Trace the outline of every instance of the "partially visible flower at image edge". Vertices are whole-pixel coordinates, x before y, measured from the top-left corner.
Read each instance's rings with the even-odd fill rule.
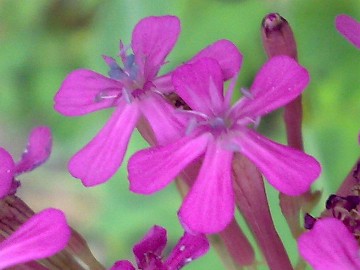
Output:
[[[136,244],[133,249],[133,252],[135,256],[138,269],[151,270],[177,270],[199,257],[204,255],[209,250],[209,243],[205,236],[201,234],[193,235],[186,232],[184,234],[173,249],[167,259],[165,261],[162,254],[165,248],[167,240],[166,231],[165,229],[156,225],[151,228],[141,241]],[[116,262],[110,270],[135,270],[136,268],[132,265],[130,261],[124,260]]]
[[[71,174],[75,177],[80,179],[85,186],[92,186],[101,184],[111,178],[121,165],[131,135],[139,120],[144,117],[150,125],[159,144],[177,135],[177,131],[182,125],[173,113],[174,107],[165,101],[164,95],[173,91],[171,79],[171,72],[161,76],[157,75],[161,67],[166,63],[165,59],[175,45],[180,32],[180,23],[178,18],[174,16],[162,16],[160,17],[148,17],[139,21],[133,30],[131,47],[134,54],[127,55],[125,46],[120,42],[120,55],[124,68],[120,67],[113,58],[104,55],[104,60],[110,66],[109,78],[90,70],[82,69],[76,70],[69,74],[61,86],[55,97],[55,110],[66,116],[79,116],[110,107],[116,108],[107,124],[100,131],[89,143],[71,158],[68,167]],[[217,59],[220,63],[224,77],[228,79],[234,76],[242,59],[234,44],[226,40],[219,40],[198,53],[190,62],[202,57],[209,57]]]
[[[51,152],[52,140],[51,132],[49,128],[45,126],[38,126],[31,131],[29,137],[27,146],[19,162],[15,163],[12,157],[5,149],[0,147],[0,163],[1,161],[0,170],[0,199],[8,195],[15,194],[18,187],[19,187],[20,183],[16,178],[20,174],[31,171],[46,161],[50,155]]]
[[[14,265],[48,257],[53,255],[65,247],[70,238],[71,232],[64,215],[60,210],[48,208],[33,216],[26,220],[21,220],[23,224],[15,230],[16,226],[11,217],[6,214],[6,209],[2,209],[2,214],[5,215],[6,220],[0,220],[2,222],[11,229],[16,231],[6,238],[0,233],[0,269]],[[39,126],[32,129],[29,136],[27,145],[19,162],[15,162],[12,157],[5,149],[0,147],[0,199],[4,201],[7,196],[14,195],[21,184],[17,178],[20,174],[31,171],[45,162],[48,158],[51,152],[52,141],[51,130],[45,126]],[[28,213],[22,207],[23,215]],[[8,229],[5,234],[9,234]],[[16,211],[12,214],[16,215]]]
[[[337,30],[350,42],[359,49],[360,49],[360,23],[353,18],[345,14],[341,14],[336,17],[335,24]]]
[[[52,208],[48,208],[36,214],[29,219],[11,235],[0,243],[0,269],[24,263],[49,257],[55,254],[65,248],[71,236],[71,231],[66,221],[65,216],[62,211]]]
[[[189,164],[204,154],[204,160],[194,185],[185,199],[179,212],[179,217],[185,228],[193,231],[205,233],[213,233],[223,230],[233,217],[234,213],[234,196],[231,169],[234,152],[238,152],[248,157],[259,169],[270,183],[278,190],[289,195],[298,195],[306,191],[319,175],[321,170],[320,164],[312,157],[298,150],[273,142],[257,133],[248,127],[256,123],[258,118],[284,105],[298,96],[305,88],[309,80],[308,72],[294,60],[285,56],[277,56],[268,61],[259,71],[249,92],[231,107],[231,90],[223,97],[223,79],[219,65],[214,59],[204,58],[199,60],[193,64],[186,64],[176,70],[173,76],[174,85],[177,93],[190,107],[193,111],[178,112],[188,120],[187,135],[169,145],[153,147],[135,153],[130,159],[128,165],[130,188],[133,192],[144,194],[150,194],[163,188],[167,185]]]
[[[302,234],[298,240],[298,246],[301,256],[316,270],[337,270],[341,269],[346,270],[355,270],[360,269],[360,251],[359,244],[352,233],[348,229],[341,221],[335,218],[324,218],[317,220],[313,228],[309,231]]]

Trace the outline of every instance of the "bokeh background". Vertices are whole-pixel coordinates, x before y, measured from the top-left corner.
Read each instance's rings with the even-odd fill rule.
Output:
[[[0,0],[0,143],[18,159],[26,142],[28,132],[36,125],[47,125],[51,127],[54,135],[54,145],[51,158],[44,166],[29,174],[21,176],[23,186],[18,194],[36,211],[51,206],[63,209],[72,225],[85,236],[97,258],[109,267],[116,259],[132,259],[131,248],[154,223],[168,228],[170,247],[174,245],[182,233],[176,214],[182,200],[173,185],[150,197],[129,193],[126,175],[126,163],[107,184],[89,189],[82,186],[80,181],[71,177],[66,168],[68,159],[95,135],[111,114],[111,109],[81,117],[69,118],[60,115],[53,110],[53,97],[67,74],[73,70],[82,67],[106,74],[107,68],[102,59],[101,54],[117,56],[120,38],[126,44],[130,44],[132,28],[144,16],[171,14],[179,16],[182,23],[181,37],[162,72],[171,69],[214,41],[225,38],[234,42],[244,55],[244,62],[238,83],[239,87],[249,87],[257,70],[267,60],[262,48],[259,29],[262,18],[269,12],[279,12],[291,24],[297,40],[300,61],[311,73],[311,83],[304,95],[304,137],[306,149],[322,163],[323,169],[322,177],[315,183],[314,188],[323,190],[322,203],[330,193],[335,191],[360,154],[357,140],[360,124],[360,52],[336,32],[334,25],[335,16],[344,12],[360,20],[360,0],[280,0],[276,1],[244,0],[104,0]],[[289,237],[289,231],[278,209],[277,193],[271,187],[267,187],[276,224],[294,262],[297,257],[296,242]],[[261,120],[260,132],[278,141],[285,142],[280,112],[276,112]],[[190,265],[185,269],[224,269],[215,252],[211,251],[208,255]],[[135,151],[147,145],[136,133],[132,139],[126,159]],[[324,206],[320,205],[312,214],[317,215]]]

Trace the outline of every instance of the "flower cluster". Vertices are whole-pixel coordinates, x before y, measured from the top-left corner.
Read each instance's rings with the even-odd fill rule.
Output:
[[[302,93],[309,81],[308,71],[288,56],[278,56],[268,61],[257,74],[251,89],[242,91],[245,96],[231,106],[236,79],[242,65],[242,55],[231,41],[220,40],[212,44],[174,70],[163,75],[158,75],[161,66],[165,64],[165,58],[173,48],[180,32],[180,21],[173,16],[143,18],[134,28],[131,45],[132,53],[127,53],[129,49],[120,41],[120,52],[121,66],[111,57],[103,56],[110,69],[107,77],[89,70],[77,70],[68,75],[55,97],[55,109],[64,115],[75,116],[110,107],[116,107],[109,121],[93,140],[71,158],[68,168],[71,174],[82,181],[85,186],[93,186],[103,183],[112,177],[122,162],[131,134],[136,127],[150,144],[150,148],[139,151],[130,158],[128,165],[130,191],[141,194],[151,194],[165,187],[175,178],[184,174],[188,168],[200,162],[201,167],[184,182],[190,189],[179,212],[179,218],[187,233],[215,233],[223,231],[234,217],[235,193],[233,189],[232,170],[233,158],[236,153],[245,156],[253,162],[276,189],[288,195],[295,196],[307,192],[320,173],[320,165],[314,158],[298,150],[273,142],[254,131],[261,117],[292,101]],[[120,261],[117,265],[127,269],[134,269],[129,263]],[[229,90],[224,91],[224,82],[231,79]],[[160,269],[160,262],[155,259],[149,261]],[[169,102],[169,95],[174,96],[175,102]],[[138,263],[139,268],[146,268],[142,263]]]
[[[155,225],[133,249],[136,265],[126,260],[117,261],[110,270],[177,270],[209,251],[209,243],[205,234],[217,234],[229,253],[240,266],[255,264],[255,257],[252,247],[235,220],[235,205],[253,227],[252,231],[266,236],[256,236],[270,269],[293,269],[273,224],[264,188],[263,177],[284,197],[298,215],[298,204],[311,193],[311,186],[321,173],[321,166],[317,160],[303,151],[301,132],[301,113],[285,113],[287,129],[292,116],[297,118],[293,130],[298,141],[284,145],[267,138],[256,131],[260,118],[284,106],[301,106],[301,95],[309,83],[310,76],[307,70],[297,62],[296,44],[289,25],[279,14],[271,13],[263,21],[265,46],[270,59],[260,68],[249,88],[237,88],[236,81],[243,63],[243,55],[231,41],[223,39],[209,45],[187,61],[165,74],[160,73],[168,55],[174,49],[181,30],[179,18],[172,16],[146,17],[136,24],[132,34],[131,44],[127,46],[120,42],[119,63],[112,57],[102,56],[109,69],[108,77],[87,69],[76,69],[66,77],[55,97],[54,109],[65,116],[78,116],[109,108],[115,108],[110,119],[94,138],[70,159],[68,166],[70,173],[87,187],[103,184],[111,178],[122,164],[131,135],[136,127],[150,146],[132,155],[127,164],[129,188],[134,193],[149,195],[159,191],[176,179],[178,186],[186,190],[178,216],[185,233],[165,260],[163,254],[167,240],[166,229]],[[77,258],[68,260],[74,264],[68,269],[83,269],[79,259],[91,269],[104,269],[93,257],[85,242],[67,223],[64,214],[59,210],[49,208],[21,220],[11,208],[3,218],[0,214],[0,232],[5,232],[5,236],[0,235],[0,269],[20,264],[25,269],[52,269],[42,260],[66,249]],[[307,214],[305,225],[311,231],[303,233],[298,240],[300,254],[316,269],[360,269],[359,251],[360,223],[360,194],[330,196],[327,206],[333,217],[314,218]],[[16,163],[6,149],[0,148],[0,203],[18,199],[15,195],[20,185],[18,175],[32,170],[46,161],[50,154],[52,142],[50,128],[38,127],[31,132],[28,145],[20,161]],[[346,14],[336,17],[336,28],[352,43],[360,49],[360,24]],[[278,47],[270,40],[274,35],[291,41],[289,46]],[[243,95],[232,104],[233,96]],[[239,247],[243,248],[241,255],[237,255]],[[277,252],[278,259],[269,257]]]

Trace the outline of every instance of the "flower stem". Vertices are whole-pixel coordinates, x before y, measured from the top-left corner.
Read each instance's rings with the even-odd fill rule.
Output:
[[[252,231],[261,249],[270,269],[274,269],[289,270],[293,269],[285,249],[273,223],[269,208],[262,176],[253,163],[243,156],[236,154],[233,163],[234,182],[235,198],[236,204]]]

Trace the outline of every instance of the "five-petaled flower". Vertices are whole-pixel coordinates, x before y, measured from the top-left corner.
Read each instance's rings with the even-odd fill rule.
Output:
[[[208,241],[204,235],[200,234],[193,235],[187,232],[186,231],[165,261],[162,254],[167,242],[166,230],[159,226],[153,226],[140,242],[135,245],[133,249],[133,252],[135,256],[138,269],[149,270],[178,270],[188,263],[197,258],[204,255],[208,251],[209,247]],[[135,268],[128,260],[122,260],[116,262],[110,270],[135,270]]]
[[[359,245],[354,236],[342,222],[335,218],[324,218],[316,221],[314,227],[309,231],[301,235],[298,240],[298,246],[301,256],[316,270],[336,270],[340,269],[353,270],[360,269],[360,250]]]
[[[40,126],[33,129],[30,133],[27,146],[22,156],[21,160],[17,163],[15,163],[12,157],[5,149],[0,147],[0,193],[0,199],[10,194],[14,194],[16,190],[20,183],[17,181],[16,177],[21,174],[25,172],[31,171],[40,165],[47,160],[51,152],[52,141],[51,132],[49,128],[44,126]]]
[[[169,183],[188,165],[200,157],[204,158],[202,165],[194,184],[185,199],[179,212],[180,219],[185,227],[193,231],[205,233],[212,233],[220,231],[229,223],[234,214],[234,197],[232,185],[232,163],[234,152],[238,152],[246,156],[255,163],[270,183],[278,190],[289,195],[298,195],[308,190],[311,184],[318,176],[321,169],[319,163],[312,157],[300,151],[271,141],[252,130],[249,126],[257,122],[258,118],[284,105],[302,93],[309,80],[308,72],[291,58],[284,56],[279,56],[271,59],[262,67],[248,93],[234,105],[230,105],[231,91],[224,97],[223,92],[223,76],[219,65],[214,59],[204,58],[192,64],[186,64],[175,71],[173,75],[173,82],[177,93],[190,107],[193,111],[178,112],[189,121],[186,133],[183,137],[168,145],[152,147],[138,152],[130,158],[128,165],[130,188],[134,192],[144,194],[150,194],[163,188]]]
[[[335,25],[338,31],[350,42],[355,46],[360,49],[360,23],[356,21],[356,20],[349,16],[344,14],[342,14],[337,16],[335,21]]]
[[[110,119],[100,132],[81,150],[73,156],[69,163],[69,171],[75,177],[81,179],[85,186],[92,186],[100,184],[112,177],[121,164],[131,135],[139,120],[145,118],[150,125],[158,144],[167,141],[177,134],[177,130],[181,128],[182,123],[177,120],[177,115],[173,114],[174,107],[166,102],[163,95],[172,92],[171,72],[161,76],[157,76],[161,66],[165,64],[165,59],[174,46],[180,33],[180,23],[177,17],[173,16],[145,17],[135,26],[132,36],[131,46],[133,54],[127,55],[125,47],[120,42],[120,57],[123,63],[123,67],[119,66],[113,58],[105,56],[105,61],[110,66],[109,78],[90,70],[83,69],[77,70],[68,75],[55,97],[55,109],[62,114],[69,116],[78,116],[109,107],[116,107]],[[240,64],[240,55],[236,54],[237,49],[232,43],[226,40],[220,40],[205,48],[188,62],[192,62],[202,57],[210,57],[218,60],[222,68],[223,75],[226,80],[233,77]]]

